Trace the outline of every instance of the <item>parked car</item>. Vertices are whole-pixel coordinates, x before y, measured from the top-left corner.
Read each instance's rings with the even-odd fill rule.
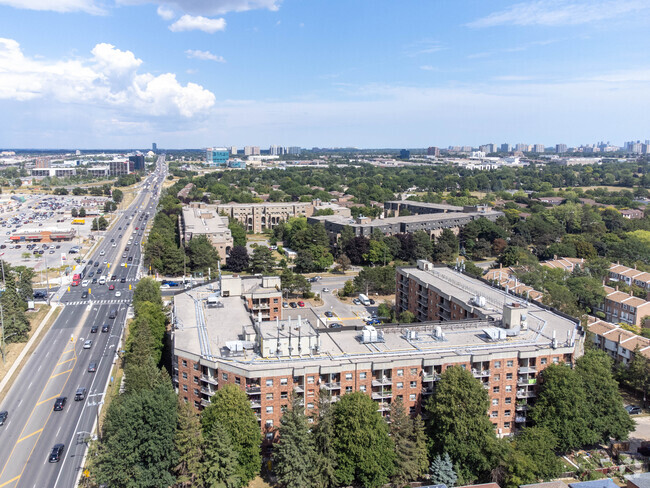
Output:
[[[296,302],[290,302],[289,305],[292,308],[297,308],[297,306]]]
[[[340,323],[331,323],[329,326],[329,328],[341,328],[342,326],[342,324]]]
[[[642,413],[642,411],[641,407],[630,405],[626,406],[625,405],[625,410],[631,415],[637,415]]]
[[[306,304],[302,301],[299,301],[298,304],[299,307],[304,307],[305,305]]]
[[[324,311],[324,315],[329,318],[330,318],[334,317],[334,313],[330,311],[326,311],[325,313]]]

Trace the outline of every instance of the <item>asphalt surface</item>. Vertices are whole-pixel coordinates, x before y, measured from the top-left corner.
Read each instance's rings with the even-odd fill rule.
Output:
[[[5,425],[0,427],[0,488],[30,487],[37,488],[73,488],[80,474],[87,445],[108,385],[112,380],[110,373],[116,361],[128,309],[137,280],[138,266],[141,261],[141,243],[147,221],[128,218],[136,212],[150,212],[150,219],[154,217],[158,196],[152,193],[153,184],[145,191],[143,182],[139,195],[87,259],[101,263],[97,267],[85,265],[86,273],[103,269],[102,275],[109,278],[114,274],[118,280],[108,281],[106,285],[92,284],[61,289],[60,301],[65,307],[21,371],[0,408],[9,412]],[[49,463],[48,458],[53,446],[59,442],[66,446],[59,463]],[[54,400],[60,396],[67,396],[67,403],[62,411],[53,411]],[[159,178],[158,193],[162,187],[164,158],[150,179]],[[86,400],[74,401],[75,392],[80,386],[87,389]],[[136,232],[125,259],[123,254],[129,238]],[[88,372],[90,361],[97,362],[96,372]],[[101,329],[104,324],[110,324],[110,331],[102,334]],[[89,339],[94,341],[89,349],[84,349],[84,342]],[[118,312],[115,320],[108,317],[114,308]],[[100,326],[97,333],[90,333],[91,325]],[[81,298],[84,291],[89,291],[88,299]],[[109,284],[114,284],[115,290],[109,290]],[[127,280],[121,284],[122,276]]]

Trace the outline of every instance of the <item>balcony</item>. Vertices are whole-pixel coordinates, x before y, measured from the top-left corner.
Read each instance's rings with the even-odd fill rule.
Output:
[[[261,310],[267,310],[271,308],[270,304],[266,303],[254,303],[251,305],[251,309],[256,311]]]
[[[534,366],[523,366],[519,368],[519,374],[537,373],[537,368]]]
[[[421,390],[423,396],[427,396],[432,395],[435,389],[433,387],[429,387],[427,388],[422,388],[422,392]]]
[[[525,386],[532,385],[536,385],[537,380],[536,378],[526,379],[519,378],[517,384],[519,386]]]
[[[172,376],[172,379],[173,383],[178,384],[178,382],[179,378],[177,374],[176,374]]]
[[[216,378],[212,376],[203,374],[202,376],[201,374],[201,380],[208,383],[216,386],[217,384],[218,386],[218,382]]]
[[[250,395],[260,394],[261,392],[261,387],[258,385],[246,385],[246,393]]]
[[[477,378],[482,377],[486,377],[490,376],[490,370],[479,370],[473,369],[472,372],[473,376]]]
[[[201,405],[205,407],[211,406],[210,405],[211,403],[209,399],[202,399],[201,401]]]
[[[384,377],[380,379],[373,379],[372,381],[372,385],[373,387],[386,386],[391,386],[392,384],[392,379],[388,377]]]
[[[518,423],[525,423],[527,422],[527,418],[524,416],[516,416],[515,418],[515,422]]]
[[[436,373],[425,373],[423,376],[422,381],[425,382],[439,381],[441,377],[440,374]]]
[[[341,388],[341,386],[339,382],[327,382],[329,383],[324,383],[323,388],[329,390],[336,390],[336,389],[340,390]]]
[[[530,407],[528,404],[524,403],[518,403],[516,406],[516,411],[520,412],[524,412],[528,411]]]
[[[297,393],[304,393],[304,389],[302,385],[294,385],[294,391]]]
[[[381,392],[372,392],[371,396],[373,400],[379,400],[388,399],[392,398],[392,392],[390,391],[382,391],[384,392],[379,391]]]
[[[216,391],[206,387],[201,386],[201,392],[210,396],[213,396],[216,392]]]
[[[533,391],[523,390],[518,390],[517,393],[517,398],[533,398],[536,396],[534,392]]]
[[[257,400],[250,400],[251,408],[255,409],[260,408],[261,408],[261,402]]]
[[[451,309],[450,309],[449,305],[447,305],[443,303],[438,302],[437,304],[439,308],[443,310],[449,312],[447,313],[451,313]]]
[[[390,410],[390,403],[383,402],[379,402],[381,403],[378,403],[378,411],[381,412],[385,412]]]

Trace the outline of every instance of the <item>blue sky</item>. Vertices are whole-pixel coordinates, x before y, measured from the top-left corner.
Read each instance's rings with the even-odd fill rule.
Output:
[[[511,142],[581,144],[607,140],[620,145],[626,140],[650,138],[650,1],[639,0],[215,0],[0,0],[0,147],[139,148],[156,141],[161,148],[189,148],[216,145],[297,145],[305,147],[418,147]]]

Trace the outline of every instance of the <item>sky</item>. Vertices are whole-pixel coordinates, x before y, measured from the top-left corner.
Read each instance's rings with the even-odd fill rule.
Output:
[[[199,148],[213,146],[276,145],[310,147],[409,148],[493,143],[566,144],[570,146],[605,141],[621,146],[625,141],[650,139],[650,0],[52,0],[0,0],[0,148],[147,148],[155,141],[160,148]]]

